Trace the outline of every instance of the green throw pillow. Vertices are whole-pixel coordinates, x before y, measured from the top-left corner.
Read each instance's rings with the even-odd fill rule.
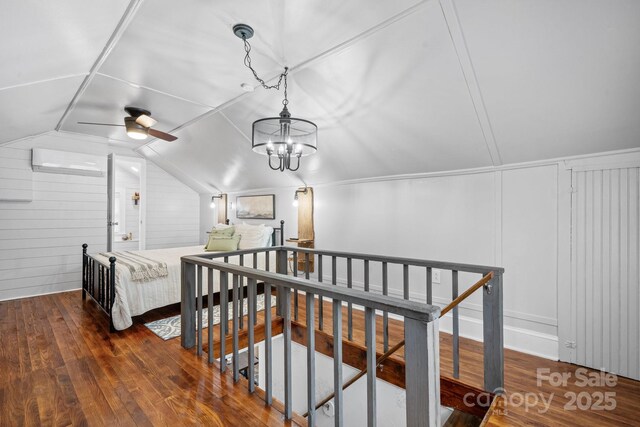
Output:
[[[224,237],[216,236],[211,234],[208,242],[205,248],[205,251],[234,251],[238,249],[238,244],[241,236]]]
[[[219,228],[215,228],[215,227],[210,231],[210,236],[223,237],[229,237],[233,236],[235,231],[235,227]]]

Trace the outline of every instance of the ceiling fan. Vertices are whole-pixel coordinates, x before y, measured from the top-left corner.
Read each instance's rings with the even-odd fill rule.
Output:
[[[112,124],[88,122],[78,122],[78,124],[108,126],[124,126],[128,136],[134,139],[141,140],[146,139],[148,135],[170,142],[175,141],[177,137],[161,131],[151,128],[158,122],[151,117],[150,111],[140,108],[127,106],[123,109],[130,115],[124,118],[124,125],[120,124]]]

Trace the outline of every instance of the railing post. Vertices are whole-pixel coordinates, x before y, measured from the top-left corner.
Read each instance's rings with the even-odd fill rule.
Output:
[[[214,270],[211,268],[207,268],[208,287],[207,291],[208,305],[207,303],[208,315],[207,327],[208,329],[208,360],[211,365],[214,361],[214,347],[213,322],[214,282]],[[220,325],[220,337],[221,351],[222,349],[222,343],[224,340],[224,329],[221,323]],[[220,360],[223,361],[225,360],[223,353],[221,352]],[[221,303],[220,308],[220,312],[221,314],[224,307]],[[222,366],[225,363],[221,363]]]
[[[284,320],[283,329],[284,355],[284,386],[285,390],[284,395],[284,412],[285,420],[290,420],[292,417],[292,365],[291,328],[291,291],[289,288],[279,287],[282,293],[283,307],[282,316]]]
[[[322,331],[323,329],[323,299],[322,295],[318,295],[318,329]],[[323,268],[322,255],[319,254],[317,257],[317,272],[318,282],[323,283]]]
[[[196,302],[195,293],[196,269],[194,264],[187,263],[183,261],[181,264],[182,279],[181,294],[181,343],[182,347],[187,349],[192,348],[195,344],[195,306]]]
[[[197,329],[196,335],[197,339],[197,355],[202,355],[203,351],[203,323],[202,319],[203,307],[203,289],[202,285],[203,281],[203,268],[201,265],[197,265],[196,269],[197,273],[197,304],[196,313],[197,321],[196,319]]]
[[[342,304],[340,300],[333,299],[333,335],[334,349],[333,353],[334,363],[334,392],[335,426],[340,427],[344,426],[343,390],[342,391],[343,377],[342,338]],[[337,345],[334,343],[341,343]]]
[[[248,304],[248,322],[247,320],[248,338],[247,350],[248,356],[248,367],[247,369],[248,389],[252,394],[255,390],[255,333],[254,328],[256,317],[255,319],[256,308],[257,288],[255,279],[248,279],[248,290],[247,294]]]
[[[276,250],[276,273],[280,274],[287,275],[287,250],[281,249]],[[285,302],[283,296],[284,289],[281,287],[277,287],[276,294],[276,314],[282,317],[284,312],[284,306]]]
[[[265,315],[265,334],[264,345],[265,349],[264,364],[261,360],[261,364],[265,370],[265,401],[268,405],[272,405],[272,374],[273,364],[272,341],[272,331],[271,308],[271,291],[272,289],[270,285],[265,283],[264,287]]]
[[[504,362],[503,339],[503,318],[502,273],[498,271],[494,271],[494,278],[484,287],[483,294],[483,334],[484,356],[484,389],[488,391],[494,392],[504,387]]]
[[[220,354],[220,368],[221,372],[226,372],[226,337],[228,334],[228,309],[229,305],[228,300],[228,274],[220,272],[219,289],[220,287]],[[225,262],[228,262],[228,258],[225,256]]]
[[[367,427],[376,427],[377,423],[376,374],[376,362],[377,358],[376,347],[376,319],[375,310],[369,307],[365,307],[365,341],[367,349],[366,355],[367,377]],[[408,388],[407,393],[408,396]]]
[[[111,256],[109,259],[110,264],[109,269],[109,284],[108,282],[109,290],[109,298],[107,302],[108,303],[109,321],[110,332],[112,333],[116,332],[116,330],[113,321],[113,308],[115,296],[115,279],[116,269],[115,265],[116,261],[116,257]]]
[[[405,350],[406,418],[408,427],[440,426],[441,411],[440,402],[439,340],[439,320],[428,322],[419,321],[407,317],[404,324],[405,330]]]
[[[87,269],[88,260],[87,259],[87,248],[88,246],[85,242],[82,246],[83,250],[82,261],[82,299],[86,301],[86,293],[88,288]]]
[[[232,311],[232,334],[233,350],[232,348],[233,358],[232,373],[234,382],[238,382],[239,380],[239,315],[240,317],[238,303],[240,297],[239,294],[239,276],[235,273],[232,277],[232,284],[233,288],[232,295],[233,306]]]
[[[316,375],[315,362],[315,324],[314,295],[310,293],[306,293],[306,305],[307,343],[307,414],[308,426],[315,426],[316,420],[315,380]]]
[[[452,310],[452,326],[453,355],[452,353],[453,361],[453,376],[455,379],[459,379],[459,315],[458,306],[456,305]],[[453,269],[452,274],[452,301],[458,297],[458,271]]]

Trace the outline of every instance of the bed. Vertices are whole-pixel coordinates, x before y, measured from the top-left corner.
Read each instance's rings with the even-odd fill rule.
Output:
[[[110,318],[110,331],[124,330],[133,324],[133,317],[154,309],[181,302],[181,256],[204,254],[204,245],[175,248],[109,253],[101,253],[89,254],[87,244],[83,244],[82,295],[83,300],[89,295]],[[131,268],[135,260],[146,260],[155,267],[160,267],[154,273],[141,277],[138,270]],[[284,245],[284,221],[280,221],[280,227],[274,228],[267,246]],[[265,253],[257,257],[257,269],[267,269]],[[275,272],[275,258],[270,256],[268,269]],[[214,293],[219,294],[218,275],[214,275]],[[230,263],[238,264],[242,262],[240,255],[229,258]],[[205,256],[212,254],[217,254],[225,252],[206,252]]]

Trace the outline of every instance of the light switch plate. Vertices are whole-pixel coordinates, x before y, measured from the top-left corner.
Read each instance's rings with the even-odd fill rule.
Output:
[[[441,284],[441,270],[439,269],[433,269],[432,272],[432,277],[433,283],[439,284],[440,282]]]

